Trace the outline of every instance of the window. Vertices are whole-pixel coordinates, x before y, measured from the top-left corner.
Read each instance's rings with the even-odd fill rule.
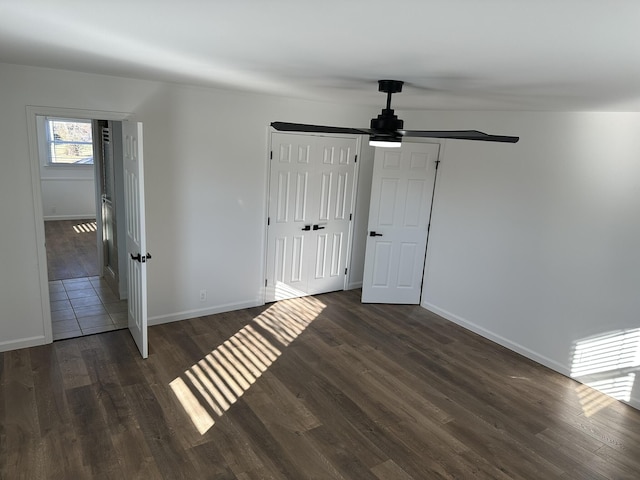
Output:
[[[91,120],[58,118],[48,117],[45,119],[47,150],[47,165],[93,165],[93,154],[92,125]]]

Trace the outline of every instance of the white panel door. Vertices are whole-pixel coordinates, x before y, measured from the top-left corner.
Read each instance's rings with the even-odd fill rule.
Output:
[[[317,156],[317,137],[295,136],[273,133],[272,138],[272,146],[270,170],[269,199],[266,302],[305,295],[307,290],[308,262],[306,258],[308,256],[310,233],[312,227],[310,209],[309,179],[312,169],[312,155]]]
[[[273,133],[270,172],[266,280],[266,302],[342,289],[345,283],[354,185],[357,138]]]
[[[400,149],[376,148],[371,198],[362,293],[362,302],[370,303],[419,304],[432,196],[439,150],[439,144],[417,143],[404,143]]]
[[[125,209],[128,262],[128,327],[143,358],[147,358],[148,354],[147,327],[147,291],[146,262],[151,257],[147,254],[146,245],[144,191],[143,150],[142,123],[123,121],[122,125],[125,186]]]
[[[312,216],[313,220],[311,236],[312,243],[308,287],[308,294],[317,294],[344,289],[345,285],[347,253],[353,198],[356,140],[351,138],[341,138],[332,137],[323,139],[317,164],[313,175],[312,204]]]

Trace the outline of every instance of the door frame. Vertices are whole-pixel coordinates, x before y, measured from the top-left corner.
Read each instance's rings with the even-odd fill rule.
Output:
[[[39,284],[45,343],[52,343],[53,339],[47,264],[47,258],[45,242],[44,215],[42,201],[42,195],[40,161],[36,120],[36,116],[53,116],[85,119],[90,120],[97,119],[119,121],[129,120],[133,113],[123,112],[75,109],[62,107],[32,106],[30,105],[26,107],[28,147],[31,172],[32,189],[35,224],[36,247],[37,263],[39,275]]]
[[[272,142],[273,134],[276,133],[291,135],[325,137],[330,137],[351,138],[356,140],[356,154],[358,159],[362,160],[362,135],[338,134],[329,134],[302,132],[279,132],[269,125],[268,129],[266,159],[267,164],[265,180],[266,184],[265,194],[264,233],[263,241],[264,247],[263,272],[263,276],[267,281],[269,247],[268,240],[268,221],[270,208],[271,180],[271,173],[273,145]],[[346,290],[350,282],[352,272],[351,265],[354,235],[354,228],[356,221],[357,195],[359,172],[361,162],[356,161],[354,165],[353,187],[352,190],[350,207],[352,214],[352,218],[349,224],[349,228],[346,249],[346,257],[347,273],[344,278],[343,291]],[[262,285],[262,295],[263,303],[266,303],[267,289],[264,283]]]

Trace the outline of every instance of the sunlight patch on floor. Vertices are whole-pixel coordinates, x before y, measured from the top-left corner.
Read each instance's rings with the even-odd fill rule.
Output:
[[[97,226],[96,222],[87,222],[89,223],[84,223],[78,224],[73,226],[74,231],[79,234],[81,233],[85,233],[96,232],[97,228]]]
[[[280,281],[276,280],[273,289],[273,297],[276,301],[294,298],[304,297],[309,294],[301,290],[295,288],[290,284]],[[284,276],[284,273],[281,273],[281,276]]]
[[[199,433],[203,436],[215,423],[215,418],[222,416],[278,358],[282,354],[283,348],[291,344],[318,316],[326,305],[312,296],[274,303],[244,327],[171,382],[170,387]]]
[[[575,342],[571,372],[571,376],[584,384],[576,389],[585,414],[589,416],[608,405],[611,399],[629,402],[635,383],[636,372],[640,370],[640,329],[629,329],[607,333]],[[603,397],[599,392],[608,395],[610,399]]]

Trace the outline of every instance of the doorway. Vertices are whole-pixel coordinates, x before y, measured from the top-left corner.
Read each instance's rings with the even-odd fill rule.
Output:
[[[126,248],[119,253],[118,223],[124,223],[124,211],[119,217],[118,210],[124,210],[122,159],[122,142],[114,142],[114,138],[121,138],[121,122],[116,120],[95,120],[87,117],[88,112],[63,109],[39,109],[32,107],[29,112],[35,127],[32,133],[36,141],[31,166],[38,165],[41,204],[49,296],[49,309],[51,316],[51,340],[58,340],[113,330],[127,327],[126,275],[119,275],[119,258],[124,256]]]

